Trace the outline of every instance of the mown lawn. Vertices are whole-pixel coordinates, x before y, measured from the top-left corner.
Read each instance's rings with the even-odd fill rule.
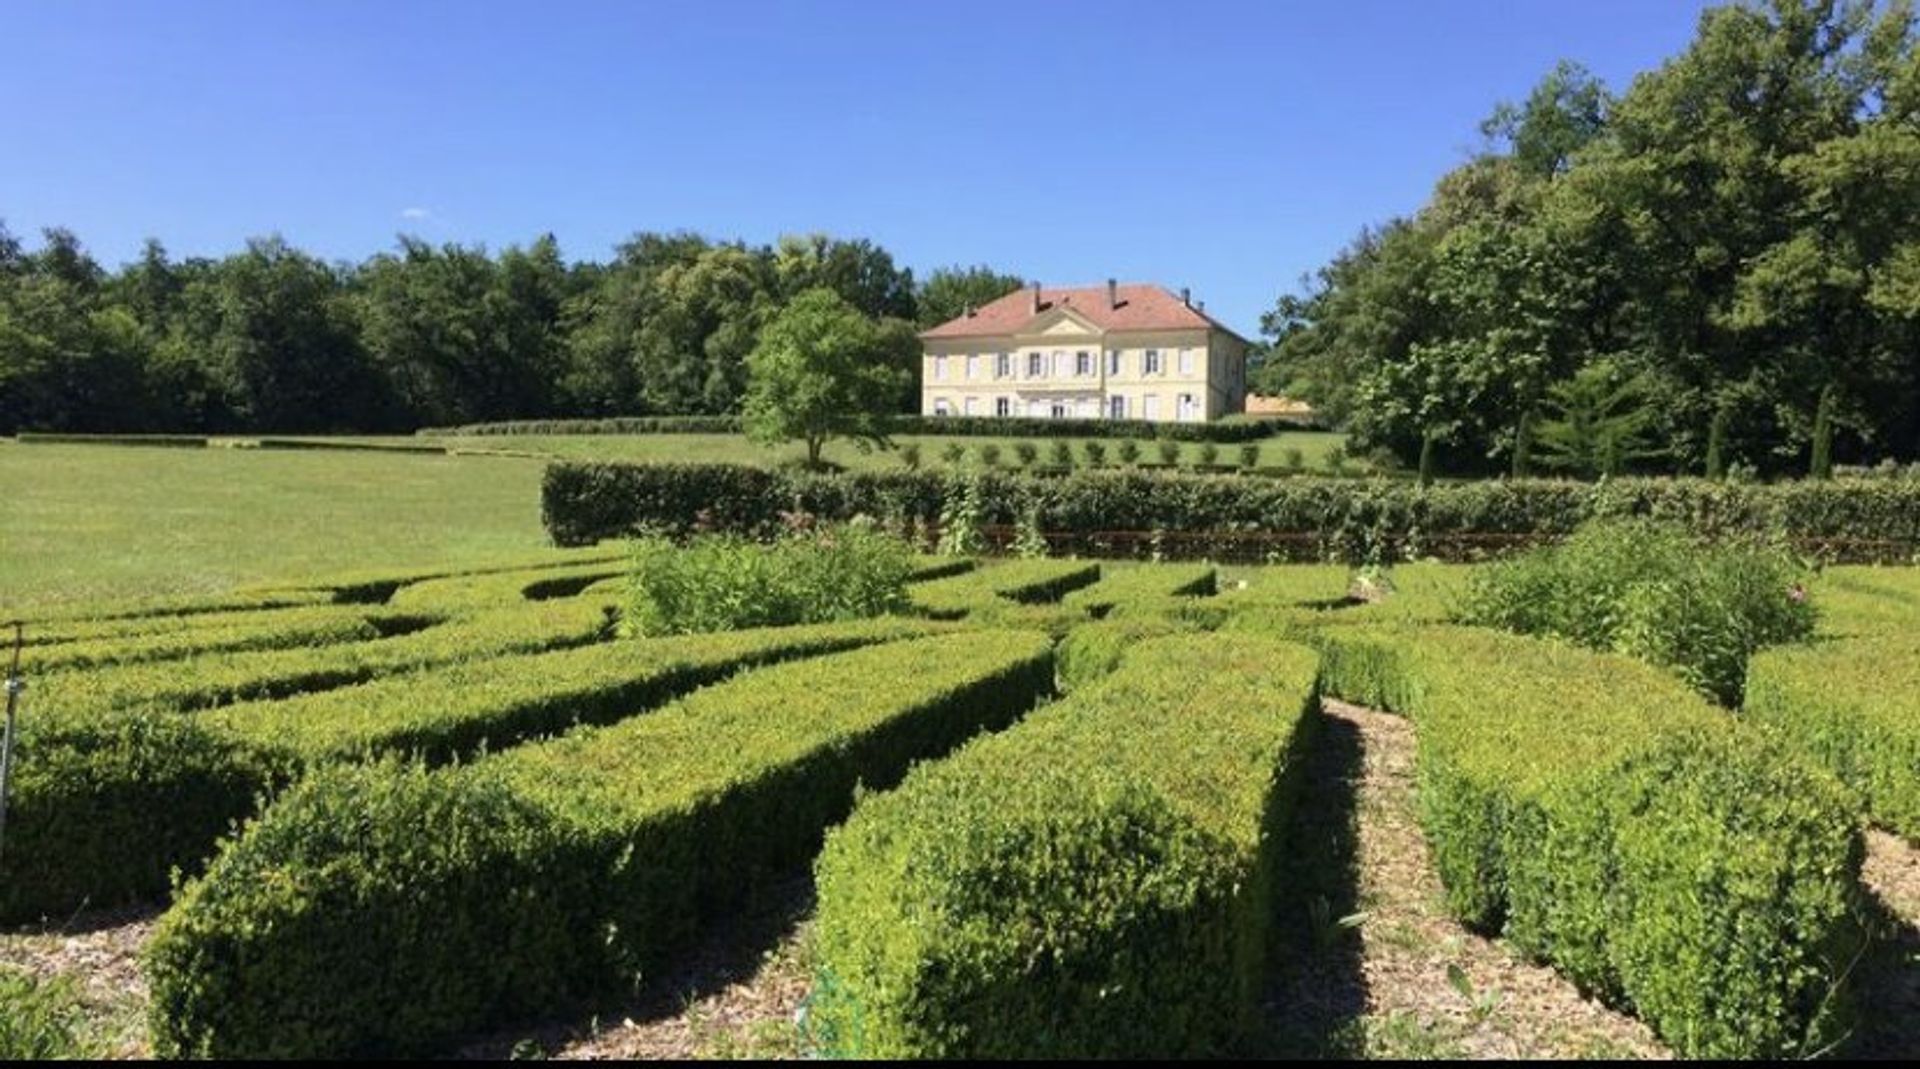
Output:
[[[250,583],[369,568],[454,565],[511,556],[548,545],[540,520],[541,461],[494,457],[448,457],[362,452],[289,452],[216,448],[182,449],[85,445],[24,445],[0,442],[0,615],[57,603],[216,591]]]

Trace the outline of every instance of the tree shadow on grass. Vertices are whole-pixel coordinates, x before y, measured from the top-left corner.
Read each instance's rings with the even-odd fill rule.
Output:
[[[498,1060],[529,1053],[530,1046],[544,1055],[628,1022],[639,1026],[681,1016],[692,1003],[755,977],[770,952],[784,943],[813,912],[815,897],[811,872],[803,869],[749,892],[745,902],[729,911],[728,918],[705,929],[694,945],[678,953],[660,974],[648,980],[629,998],[613,998],[578,1010],[562,1018],[510,1027],[457,1044],[459,1058]]]
[[[1362,946],[1358,927],[1348,920],[1359,913],[1358,785],[1363,769],[1364,743],[1357,725],[1343,719],[1322,715],[1319,734],[1309,756],[1295,814],[1283,845],[1284,869],[1295,877],[1281,895],[1274,962],[1261,1015],[1246,1052],[1251,1057],[1284,1059],[1361,1057],[1364,1039],[1357,1025],[1367,1006],[1367,985],[1361,965]]]

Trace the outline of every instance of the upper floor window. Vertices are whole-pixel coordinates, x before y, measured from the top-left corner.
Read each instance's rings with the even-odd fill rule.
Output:
[[[937,355],[932,358],[933,370],[933,377],[937,380],[944,380],[946,376],[946,357],[943,355]]]
[[[995,377],[1004,379],[1012,376],[1012,361],[1011,354],[1005,352],[997,354],[995,362]]]
[[[1028,378],[1042,378],[1045,374],[1045,357],[1043,353],[1036,352],[1028,354],[1027,369]]]
[[[1055,350],[1052,355],[1052,374],[1059,379],[1067,376],[1067,355],[1065,351]]]
[[[978,354],[970,354],[966,357],[965,374],[967,379],[971,380],[977,377]]]
[[[1094,373],[1092,354],[1087,351],[1078,351],[1075,356],[1075,376],[1088,377]]]
[[[1143,374],[1152,375],[1160,374],[1162,370],[1161,363],[1161,355],[1159,351],[1154,349],[1147,349],[1144,354]]]
[[[1110,350],[1107,354],[1107,375],[1113,377],[1121,374],[1121,350]]]
[[[1183,376],[1191,376],[1193,372],[1193,354],[1191,350],[1182,349],[1179,354],[1179,373]]]

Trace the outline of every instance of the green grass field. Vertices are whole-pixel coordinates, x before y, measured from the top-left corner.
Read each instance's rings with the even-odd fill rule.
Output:
[[[22,445],[0,444],[0,615],[53,604],[225,590],[243,584],[366,568],[460,565],[536,550],[548,544],[540,522],[541,461],[495,457],[439,457],[379,453],[140,448],[87,445]]]

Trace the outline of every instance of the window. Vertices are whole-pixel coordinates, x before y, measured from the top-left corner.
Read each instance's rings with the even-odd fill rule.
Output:
[[[1126,397],[1118,395],[1108,398],[1108,415],[1110,419],[1120,420],[1126,418]]]
[[[978,414],[978,397],[967,397],[964,401],[963,406],[964,414],[968,416],[974,416]]]
[[[932,358],[933,368],[933,378],[937,380],[944,380],[946,373],[946,357],[942,355],[937,355]]]
[[[1143,373],[1149,375],[1156,375],[1161,373],[1161,367],[1160,354],[1158,350],[1150,349],[1145,351]]]
[[[995,377],[1002,379],[1012,376],[1012,361],[1011,354],[1003,352],[996,355],[995,366]]]
[[[995,399],[995,416],[1004,418],[1008,417],[1012,414],[1011,409],[1011,399],[1006,397],[1000,397]]]
[[[1052,355],[1052,374],[1058,378],[1064,378],[1067,373],[1067,354],[1063,351],[1055,350]]]
[[[1062,419],[1067,417],[1068,413],[1068,409],[1065,402],[1056,400],[1051,403],[1050,413],[1052,418],[1057,419]]]
[[[1107,375],[1112,378],[1121,374],[1121,352],[1117,350],[1110,350],[1107,354]]]
[[[1148,420],[1155,420],[1159,419],[1158,404],[1158,397],[1154,394],[1146,394],[1143,399],[1143,417]]]
[[[1037,418],[1045,415],[1045,403],[1037,399],[1033,399],[1028,402],[1028,417]]]
[[[1045,357],[1042,353],[1035,352],[1028,355],[1028,365],[1027,374],[1029,378],[1039,378],[1044,377],[1045,371],[1044,367]]]
[[[974,380],[977,376],[978,362],[979,358],[977,354],[969,354],[966,358],[965,373],[967,380]]]
[[[1183,393],[1178,396],[1178,419],[1182,421],[1193,421],[1198,419],[1198,406],[1193,394]]]
[[[951,414],[950,404],[946,398],[935,398],[933,405],[933,414],[937,416],[947,416]]]
[[[1094,372],[1092,354],[1087,351],[1078,351],[1075,356],[1075,375],[1081,377],[1090,377]]]
[[[1182,349],[1179,354],[1179,373],[1183,376],[1191,376],[1193,372],[1193,355],[1191,350]]]

